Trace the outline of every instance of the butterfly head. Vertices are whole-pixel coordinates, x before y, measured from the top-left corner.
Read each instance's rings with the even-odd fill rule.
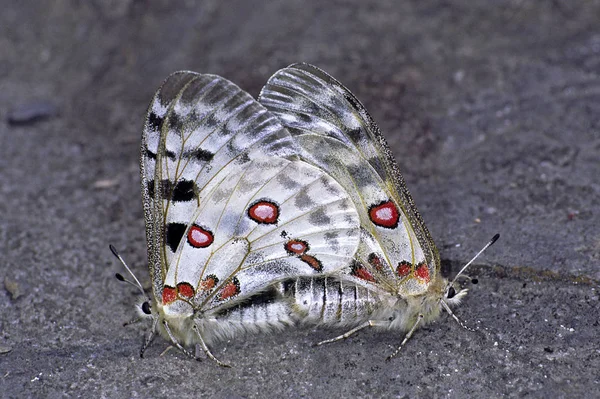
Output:
[[[441,299],[450,305],[458,305],[467,294],[469,289],[461,287],[457,282],[451,281],[453,282],[447,282],[443,296]]]
[[[137,301],[136,306],[136,310],[140,318],[153,317],[153,310],[156,308],[151,299],[147,296],[143,296]]]
[[[135,275],[123,259],[114,246],[110,245],[109,247],[114,255],[122,264],[128,272],[133,279],[133,281],[128,280],[124,276],[119,273],[116,273],[115,276],[118,280],[126,283],[136,288],[140,291],[140,296],[136,306],[140,318],[149,317],[154,317],[155,313],[156,305],[152,299],[147,295],[141,284]]]
[[[141,304],[140,309],[142,312],[144,314],[149,316],[152,315],[150,300],[147,297],[146,300]]]
[[[469,280],[472,284],[477,284],[477,279],[473,279],[463,274],[467,268],[471,265],[476,258],[480,255],[489,247],[495,243],[498,239],[500,235],[496,233],[489,242],[459,271],[452,281],[447,283],[444,295],[444,301],[448,304],[459,304],[466,294],[468,290],[461,287],[461,286],[456,280],[463,279]]]

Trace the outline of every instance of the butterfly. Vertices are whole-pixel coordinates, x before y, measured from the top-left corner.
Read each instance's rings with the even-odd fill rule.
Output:
[[[333,327],[354,327],[347,333],[322,343],[334,342],[369,326],[408,331],[396,354],[420,324],[436,319],[443,307],[451,314],[449,306],[458,303],[467,291],[441,277],[439,254],[405,185],[388,145],[364,107],[346,88],[322,70],[308,64],[294,64],[273,74],[256,100],[234,84],[219,76],[183,71],[170,75],[157,91],[149,107],[142,137],[140,166],[149,266],[154,298],[146,298],[138,309],[154,322],[140,352],[142,356],[157,331],[188,356],[195,357],[186,349],[198,343],[208,357],[225,367],[209,350],[210,343],[248,332],[271,331],[303,323]]]
[[[357,326],[342,335],[318,344],[330,343],[345,338],[366,327],[408,331],[402,343],[388,359],[396,355],[418,327],[437,318],[443,308],[462,326],[467,328],[451,311],[450,306],[459,304],[468,292],[455,282],[470,263],[499,238],[498,233],[484,247],[450,282],[442,276],[439,253],[415,205],[388,144],[371,116],[357,98],[337,80],[322,70],[310,64],[299,63],[280,70],[271,77],[259,95],[259,102],[280,119],[300,148],[300,157],[335,178],[347,192],[355,205],[360,218],[361,228],[361,241],[352,263],[336,276],[337,280],[324,290],[335,288],[350,290],[350,295],[328,296],[321,306],[334,306],[338,303],[341,310],[334,314],[312,314],[308,321],[334,327]],[[366,290],[362,295],[351,294],[355,286]],[[351,308],[359,304],[363,308],[359,313]]]

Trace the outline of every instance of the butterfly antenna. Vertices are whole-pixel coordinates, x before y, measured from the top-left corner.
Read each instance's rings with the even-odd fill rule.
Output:
[[[492,238],[471,260],[463,267],[455,277],[450,284],[451,287],[458,278],[467,268],[467,267],[471,265],[475,259],[479,257],[484,251],[497,241],[500,236],[500,234],[496,233]]]
[[[113,245],[109,245],[109,247],[114,256],[119,260],[131,276],[135,282],[128,280],[122,275],[120,273],[116,273],[115,276],[119,281],[125,282],[139,289],[143,296],[146,297],[146,294],[141,284],[128,266],[124,260]]]

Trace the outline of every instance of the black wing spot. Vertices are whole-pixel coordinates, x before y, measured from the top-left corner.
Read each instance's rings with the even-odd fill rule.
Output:
[[[247,163],[251,161],[250,157],[247,152],[240,154],[237,156],[236,163],[238,164],[242,164]]]
[[[172,201],[177,202],[191,201],[196,197],[195,190],[194,191],[195,186],[194,182],[190,180],[179,180],[176,184],[173,190],[172,197]]]
[[[165,150],[164,154],[170,159],[174,161],[175,159],[176,161],[176,156],[175,152],[169,150]]]
[[[170,180],[164,178],[160,183],[161,198],[168,200],[170,199],[175,202],[179,202],[190,201],[196,198],[195,187],[195,183],[190,180],[181,180],[174,186]],[[147,184],[149,197],[154,198],[156,187],[155,180],[150,180]]]
[[[207,130],[208,129],[216,128],[220,123],[219,119],[213,114],[211,114],[203,119],[203,124]]]
[[[154,111],[152,111],[148,114],[147,121],[148,125],[151,129],[155,131],[160,132],[161,127],[163,122],[163,118],[159,117]]]
[[[166,227],[166,245],[170,248],[172,252],[175,252],[178,247],[181,240],[186,230],[187,226],[181,223],[169,223]]]
[[[157,155],[157,154],[151,151],[150,149],[146,149],[146,157],[152,160],[155,160]]]
[[[364,133],[361,128],[357,128],[351,130],[346,133],[349,138],[355,143],[360,143],[364,136]]]
[[[155,190],[155,184],[154,180],[151,180],[147,182],[148,193],[149,197],[153,199],[154,198]]]
[[[169,115],[169,124],[173,131],[172,132],[180,136],[183,129],[183,122],[181,116],[174,112]]]
[[[170,199],[171,193],[173,188],[171,180],[165,179],[160,182],[160,194],[162,199]],[[154,189],[153,192],[156,191],[156,187],[154,185]]]
[[[199,148],[192,151],[190,151],[184,154],[184,157],[193,158],[199,161],[204,162],[210,162],[213,158],[215,154],[209,151]]]

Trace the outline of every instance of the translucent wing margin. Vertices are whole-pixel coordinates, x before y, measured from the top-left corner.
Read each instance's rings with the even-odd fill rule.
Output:
[[[292,158],[297,151],[293,140],[277,118],[236,85],[221,77],[182,71],[170,75],[157,91],[149,107],[142,136],[141,159],[141,180],[148,247],[148,258],[155,296],[159,296],[176,246],[172,237],[181,234],[199,205],[204,194],[214,184],[213,179],[221,170],[231,164],[240,164],[264,154]]]
[[[439,255],[428,231],[407,189],[389,147],[370,115],[354,95],[335,79],[320,69],[308,64],[294,64],[275,73],[261,91],[259,102],[279,117],[302,149],[301,157],[335,177],[352,196],[357,207],[366,236],[373,236],[362,240],[358,258],[370,275],[393,273],[396,279],[412,284],[406,289],[411,293],[422,291],[431,276],[439,272]],[[412,279],[420,262],[425,262],[428,270],[420,272],[423,284],[411,285],[418,280]],[[383,272],[377,269],[371,260],[375,257],[382,257],[389,269]],[[404,267],[408,263],[408,272]]]

